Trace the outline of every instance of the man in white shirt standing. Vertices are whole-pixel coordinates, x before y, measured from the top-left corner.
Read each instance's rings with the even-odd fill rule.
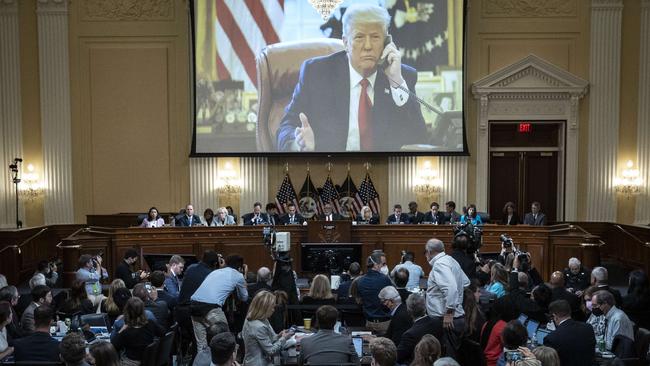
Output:
[[[434,318],[442,318],[444,331],[441,341],[445,347],[448,356],[455,358],[465,325],[463,302],[463,295],[464,287],[469,286],[470,282],[456,260],[445,254],[443,242],[437,239],[430,239],[425,245],[425,253],[427,260],[432,267],[428,280],[427,289],[427,309],[428,315]]]

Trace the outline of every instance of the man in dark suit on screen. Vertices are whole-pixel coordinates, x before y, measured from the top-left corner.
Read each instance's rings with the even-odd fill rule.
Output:
[[[401,54],[387,33],[390,17],[385,8],[369,4],[355,4],[348,7],[343,18],[343,42],[346,50],[327,56],[310,59],[304,62],[301,68],[299,81],[277,132],[277,151],[397,151],[404,145],[426,143],[426,130],[419,103],[399,86],[414,92],[417,76],[415,69],[401,64]]]

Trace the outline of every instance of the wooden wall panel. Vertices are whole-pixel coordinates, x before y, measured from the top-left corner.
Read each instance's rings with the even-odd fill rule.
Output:
[[[142,211],[153,205],[167,207],[172,205],[170,193],[170,153],[167,147],[169,139],[169,111],[166,106],[169,101],[168,59],[169,49],[166,43],[135,43],[129,44],[95,43],[86,45],[89,56],[92,144],[93,186],[93,204],[95,213],[128,212]]]

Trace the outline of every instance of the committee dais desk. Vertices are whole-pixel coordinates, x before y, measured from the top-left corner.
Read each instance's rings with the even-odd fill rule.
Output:
[[[127,249],[134,248],[143,256],[154,254],[181,254],[201,256],[204,251],[212,249],[224,255],[235,253],[242,255],[251,271],[263,266],[273,267],[273,260],[263,242],[263,226],[204,227],[112,228],[90,226],[64,239],[58,246],[66,268],[75,269],[80,254],[96,254],[102,251],[105,265],[111,275]],[[565,268],[569,257],[578,257],[589,267],[599,264],[599,247],[602,243],[598,238],[568,223],[546,227],[483,225],[483,245],[480,252],[487,253],[499,252],[501,248],[499,236],[505,233],[512,237],[517,247],[524,251],[530,252],[533,264],[547,280],[553,271]],[[365,259],[375,248],[385,251],[390,269],[399,262],[402,250],[415,252],[415,262],[428,272],[429,268],[424,255],[424,245],[429,238],[438,238],[444,242],[449,254],[453,237],[452,225],[370,225],[352,226],[348,224],[349,238],[343,238],[342,243],[357,243],[361,248],[361,266],[365,270]],[[275,230],[289,232],[291,237],[290,253],[296,270],[300,272],[301,264],[301,244],[308,242],[308,228],[303,226],[281,226]],[[67,270],[63,277],[68,281],[73,279],[74,272]],[[323,242],[336,241],[338,238],[326,238]]]

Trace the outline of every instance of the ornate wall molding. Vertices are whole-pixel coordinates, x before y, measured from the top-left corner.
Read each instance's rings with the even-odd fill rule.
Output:
[[[586,220],[593,221],[615,222],[617,211],[616,195],[614,191],[613,182],[616,172],[618,153],[618,138],[620,114],[620,75],[622,12],[623,6],[622,0],[592,0],[590,42],[590,67],[589,78],[592,85],[589,106],[588,153],[587,196]]]
[[[54,14],[55,13],[63,14],[68,15],[68,0],[37,0],[37,14],[44,13]]]
[[[19,32],[18,3],[14,0],[0,0],[0,132],[0,158],[3,166],[0,170],[0,228],[16,228],[15,215],[15,187],[11,180],[13,176],[7,168],[7,164],[17,157],[23,157],[22,136],[21,92],[20,75],[20,55]],[[22,204],[19,209],[19,215],[25,225]]]
[[[577,103],[588,91],[588,82],[534,55],[530,55],[521,60],[479,80],[472,85],[473,96],[479,100],[477,165],[476,190],[476,205],[483,210],[488,208],[489,156],[489,124],[491,120],[563,120],[567,122],[566,143],[566,151],[561,151],[565,157],[564,193],[560,190],[557,215],[558,219],[573,220],[577,219],[578,165],[578,132],[579,120]]]
[[[643,183],[645,187],[645,191],[637,197],[635,213],[635,224],[646,225],[650,222],[650,198],[648,186],[650,183],[650,104],[646,102],[650,99],[650,0],[643,0],[641,4],[640,37],[639,60],[639,84],[638,99],[640,102],[638,106],[637,135],[637,163]]]
[[[44,178],[46,189],[44,204],[44,220],[46,225],[53,224],[73,223],[72,151],[70,97],[69,57],[68,48],[68,0],[38,0],[37,5],[38,37],[39,43],[39,66],[42,138],[44,171]]]
[[[488,17],[525,17],[538,18],[561,17],[573,17],[577,16],[577,2],[574,0],[548,0],[544,1],[534,0],[483,0],[482,7],[483,16]]]
[[[174,2],[171,0],[84,0],[81,6],[82,19],[85,21],[126,21],[171,20],[174,16]]]

